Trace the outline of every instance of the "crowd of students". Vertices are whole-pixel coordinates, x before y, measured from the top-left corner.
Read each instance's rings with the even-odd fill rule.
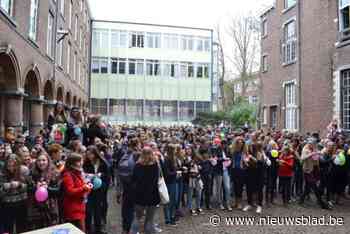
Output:
[[[108,193],[110,187],[115,186],[117,191],[117,200],[121,205],[122,229],[125,234],[136,234],[142,231],[147,234],[162,232],[159,215],[164,215],[165,226],[176,226],[178,221],[186,215],[196,216],[213,209],[227,210],[240,209],[247,212],[254,208],[256,213],[262,213],[263,206],[268,207],[281,201],[286,207],[295,202],[303,204],[305,200],[312,200],[310,194],[314,193],[320,208],[331,209],[349,197],[350,153],[347,139],[333,120],[328,129],[328,135],[321,139],[318,133],[304,135],[281,131],[267,131],[248,129],[234,129],[228,126],[191,126],[183,127],[111,126],[103,122],[99,116],[91,115],[85,110],[72,108],[68,116],[63,103],[57,103],[48,120],[48,125],[35,137],[20,133],[12,128],[7,128],[4,137],[0,142],[0,233],[20,233],[66,222],[72,223],[87,233],[107,233]],[[169,201],[164,205],[159,190],[161,177],[165,180]]]

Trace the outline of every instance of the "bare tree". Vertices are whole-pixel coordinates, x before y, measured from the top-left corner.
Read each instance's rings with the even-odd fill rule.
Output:
[[[258,19],[254,16],[238,16],[232,19],[232,21],[228,28],[228,34],[231,39],[233,50],[232,55],[226,57],[232,64],[234,69],[238,72],[238,77],[236,81],[241,83],[241,95],[245,96],[250,80],[255,79],[253,73],[258,70],[260,54],[260,24]]]
[[[218,23],[216,27],[217,37],[217,42],[213,44],[215,44],[217,46],[218,60],[219,71],[218,69],[219,77],[219,85],[221,97],[221,102],[220,104],[223,110],[227,109],[226,108],[225,96],[224,81],[226,71],[225,66],[225,56],[223,48],[221,30],[220,31],[220,26]]]

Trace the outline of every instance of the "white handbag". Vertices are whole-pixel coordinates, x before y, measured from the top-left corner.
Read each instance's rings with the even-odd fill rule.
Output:
[[[161,203],[162,204],[164,205],[169,203],[170,199],[169,200],[169,195],[168,191],[164,178],[161,167],[159,165],[160,175],[158,179],[158,189],[160,197]]]

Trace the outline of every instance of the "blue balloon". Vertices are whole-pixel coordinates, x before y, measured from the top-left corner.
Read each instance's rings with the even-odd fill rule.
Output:
[[[80,127],[76,127],[75,129],[74,127],[74,131],[75,135],[80,136],[81,134],[81,128]]]
[[[102,180],[98,177],[94,177],[93,181],[92,179],[93,189],[96,190],[98,189],[101,188],[102,184]]]

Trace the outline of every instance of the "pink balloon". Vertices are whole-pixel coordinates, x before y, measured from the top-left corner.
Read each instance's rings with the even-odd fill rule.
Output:
[[[35,197],[38,202],[43,202],[47,200],[48,198],[48,192],[46,188],[44,187],[40,187],[36,190],[35,195]]]

